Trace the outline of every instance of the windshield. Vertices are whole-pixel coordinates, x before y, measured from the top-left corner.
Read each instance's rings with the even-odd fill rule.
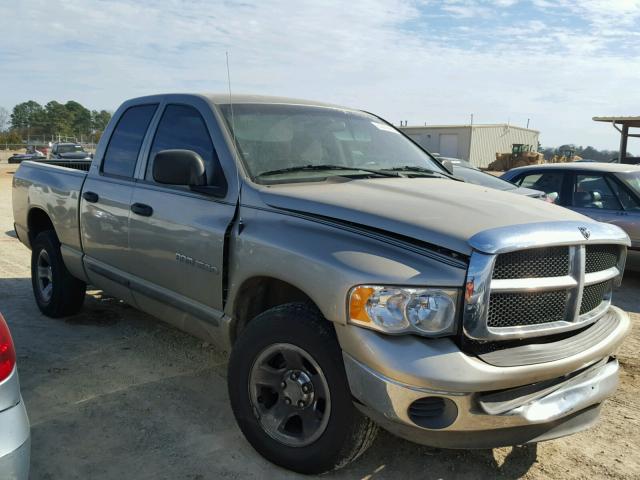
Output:
[[[625,183],[638,194],[640,194],[640,171],[635,172],[629,172],[620,174],[619,176],[623,181]]]
[[[323,179],[332,176],[353,176],[370,174],[374,171],[406,167],[412,167],[443,172],[439,165],[425,152],[392,127],[372,115],[323,107],[273,104],[234,104],[233,109],[233,122],[236,140],[245,164],[252,178],[259,183],[272,183],[286,181],[297,182]],[[221,109],[230,128],[232,124],[230,105],[222,105]],[[331,165],[339,167],[332,171]],[[323,168],[308,168],[319,165]]]
[[[81,145],[59,145],[57,149],[58,153],[67,153],[78,152],[82,152],[84,151]]]
[[[515,185],[509,182],[482,171],[469,168],[461,167],[454,165],[453,167],[454,175],[462,179],[466,182],[491,188],[501,190],[512,190],[517,188]]]

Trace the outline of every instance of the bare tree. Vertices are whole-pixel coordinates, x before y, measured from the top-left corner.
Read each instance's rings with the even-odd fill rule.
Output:
[[[7,130],[10,115],[8,110],[4,107],[0,107],[0,132],[3,132]]]

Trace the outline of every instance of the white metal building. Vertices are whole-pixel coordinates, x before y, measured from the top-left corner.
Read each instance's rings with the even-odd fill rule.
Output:
[[[485,167],[495,160],[497,153],[504,153],[511,152],[513,144],[525,144],[538,148],[539,131],[505,124],[490,124],[486,125],[444,125],[422,126],[403,126],[398,128],[431,153],[438,153],[442,156],[467,160],[477,167]]]

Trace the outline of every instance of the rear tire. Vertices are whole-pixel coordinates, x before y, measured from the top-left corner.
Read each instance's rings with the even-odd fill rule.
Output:
[[[54,231],[48,230],[38,234],[32,244],[31,271],[32,286],[36,302],[40,310],[44,315],[55,318],[67,316],[77,313],[81,308],[84,301],[86,290],[86,284],[71,275],[64,264],[60,250],[60,243]]]
[[[354,407],[342,359],[342,353],[332,326],[315,307],[304,304],[288,304],[270,309],[251,321],[234,346],[228,368],[228,386],[232,409],[239,426],[248,442],[266,459],[287,469],[306,474],[317,474],[340,468],[357,458],[371,445],[378,431],[378,426]]]

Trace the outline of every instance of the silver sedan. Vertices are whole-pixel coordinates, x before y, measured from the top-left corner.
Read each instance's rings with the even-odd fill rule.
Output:
[[[640,166],[611,163],[563,163],[559,164],[534,165],[512,169],[505,173],[501,177],[520,186],[544,191],[554,203],[579,212],[598,221],[615,224],[624,229],[631,239],[632,244],[630,250],[640,251]]]
[[[29,475],[30,449],[30,425],[20,392],[16,362],[16,355],[12,339],[6,322],[0,313],[0,480],[26,480]]]

